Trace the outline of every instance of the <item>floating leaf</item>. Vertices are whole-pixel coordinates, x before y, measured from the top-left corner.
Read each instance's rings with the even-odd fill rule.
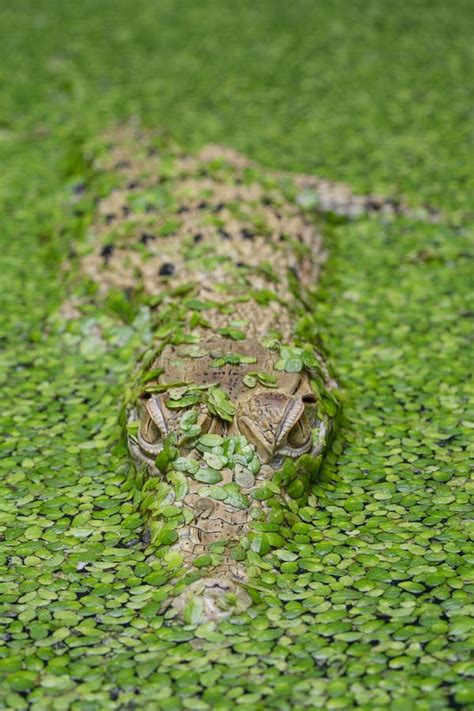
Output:
[[[195,625],[200,623],[204,619],[203,610],[203,604],[201,599],[197,596],[193,596],[189,601],[184,608],[183,615],[184,620],[186,624]]]
[[[197,393],[195,394],[188,394],[178,399],[171,399],[167,400],[166,404],[169,409],[177,409],[186,408],[198,404],[201,400],[201,396]]]
[[[219,471],[209,468],[201,468],[193,474],[193,478],[198,481],[203,483],[210,484],[216,484],[222,480],[222,476]]]
[[[197,460],[189,457],[177,457],[173,462],[173,469],[177,471],[189,473],[194,474],[198,471],[199,467]]]
[[[199,441],[200,444],[212,448],[223,444],[224,439],[221,435],[213,434],[204,434],[200,436]]]
[[[238,329],[238,328],[227,327],[225,328],[221,328],[216,331],[222,335],[227,336],[232,339],[237,341],[241,341],[246,339],[246,335],[244,331]]]
[[[212,469],[216,470],[220,470],[224,468],[227,464],[227,460],[224,456],[220,456],[212,452],[203,452],[203,458],[207,465]]]
[[[226,393],[220,387],[213,387],[208,391],[206,403],[211,414],[216,415],[222,419],[228,421],[232,421],[236,411],[236,408]]]

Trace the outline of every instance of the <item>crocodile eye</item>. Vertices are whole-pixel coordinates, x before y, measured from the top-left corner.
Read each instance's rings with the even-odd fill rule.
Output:
[[[150,457],[154,457],[162,450],[164,438],[168,432],[168,426],[163,414],[158,399],[153,397],[143,401],[139,415],[140,422],[137,437],[137,442],[143,453]]]
[[[160,429],[153,420],[149,417],[144,417],[140,425],[140,435],[144,442],[151,444],[155,444],[162,439],[162,433]]]
[[[288,434],[286,442],[289,447],[296,449],[303,447],[308,441],[311,435],[311,430],[305,412]]]

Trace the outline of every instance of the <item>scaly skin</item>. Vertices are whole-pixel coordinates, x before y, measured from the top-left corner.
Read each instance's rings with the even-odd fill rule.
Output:
[[[282,532],[296,507],[304,504],[332,432],[337,406],[334,382],[320,353],[315,349],[314,292],[324,255],[321,237],[313,222],[288,196],[292,186],[259,171],[236,153],[212,149],[210,156],[191,158],[172,152],[155,156],[143,139],[127,134],[116,136],[102,157],[100,166],[123,175],[122,184],[99,204],[100,219],[95,229],[102,242],[82,260],[81,271],[97,283],[101,296],[117,288],[149,294],[154,318],[154,341],[141,363],[136,382],[127,394],[128,444],[137,466],[145,471],[145,503],[152,540],[180,558],[176,580],[190,579],[169,602],[180,615],[194,603],[206,618],[217,619],[249,604],[248,551],[262,555],[285,544]]]

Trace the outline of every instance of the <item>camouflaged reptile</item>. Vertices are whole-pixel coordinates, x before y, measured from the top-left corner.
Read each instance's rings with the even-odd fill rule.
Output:
[[[332,434],[338,409],[336,384],[315,344],[317,340],[314,293],[325,250],[312,213],[299,206],[309,202],[292,180],[263,172],[234,151],[210,147],[194,158],[129,132],[115,134],[96,161],[96,169],[113,174],[113,189],[99,203],[92,248],[81,260],[81,269],[105,300],[119,293],[129,299],[139,298],[151,308],[153,341],[139,363],[135,382],[126,395],[128,448],[144,477],[142,505],[147,517],[147,533],[162,558],[174,555],[175,594],[164,604],[180,615],[193,606],[203,618],[216,619],[248,605],[252,591],[252,573],[266,555],[283,550],[300,507],[304,507]]]

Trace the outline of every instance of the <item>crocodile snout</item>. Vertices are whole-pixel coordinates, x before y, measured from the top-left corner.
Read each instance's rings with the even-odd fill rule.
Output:
[[[238,614],[246,609],[251,603],[251,599],[240,583],[228,576],[215,575],[204,577],[194,582],[182,593],[172,601],[171,606],[185,622],[201,623],[207,621],[219,621],[228,617],[232,614]]]

